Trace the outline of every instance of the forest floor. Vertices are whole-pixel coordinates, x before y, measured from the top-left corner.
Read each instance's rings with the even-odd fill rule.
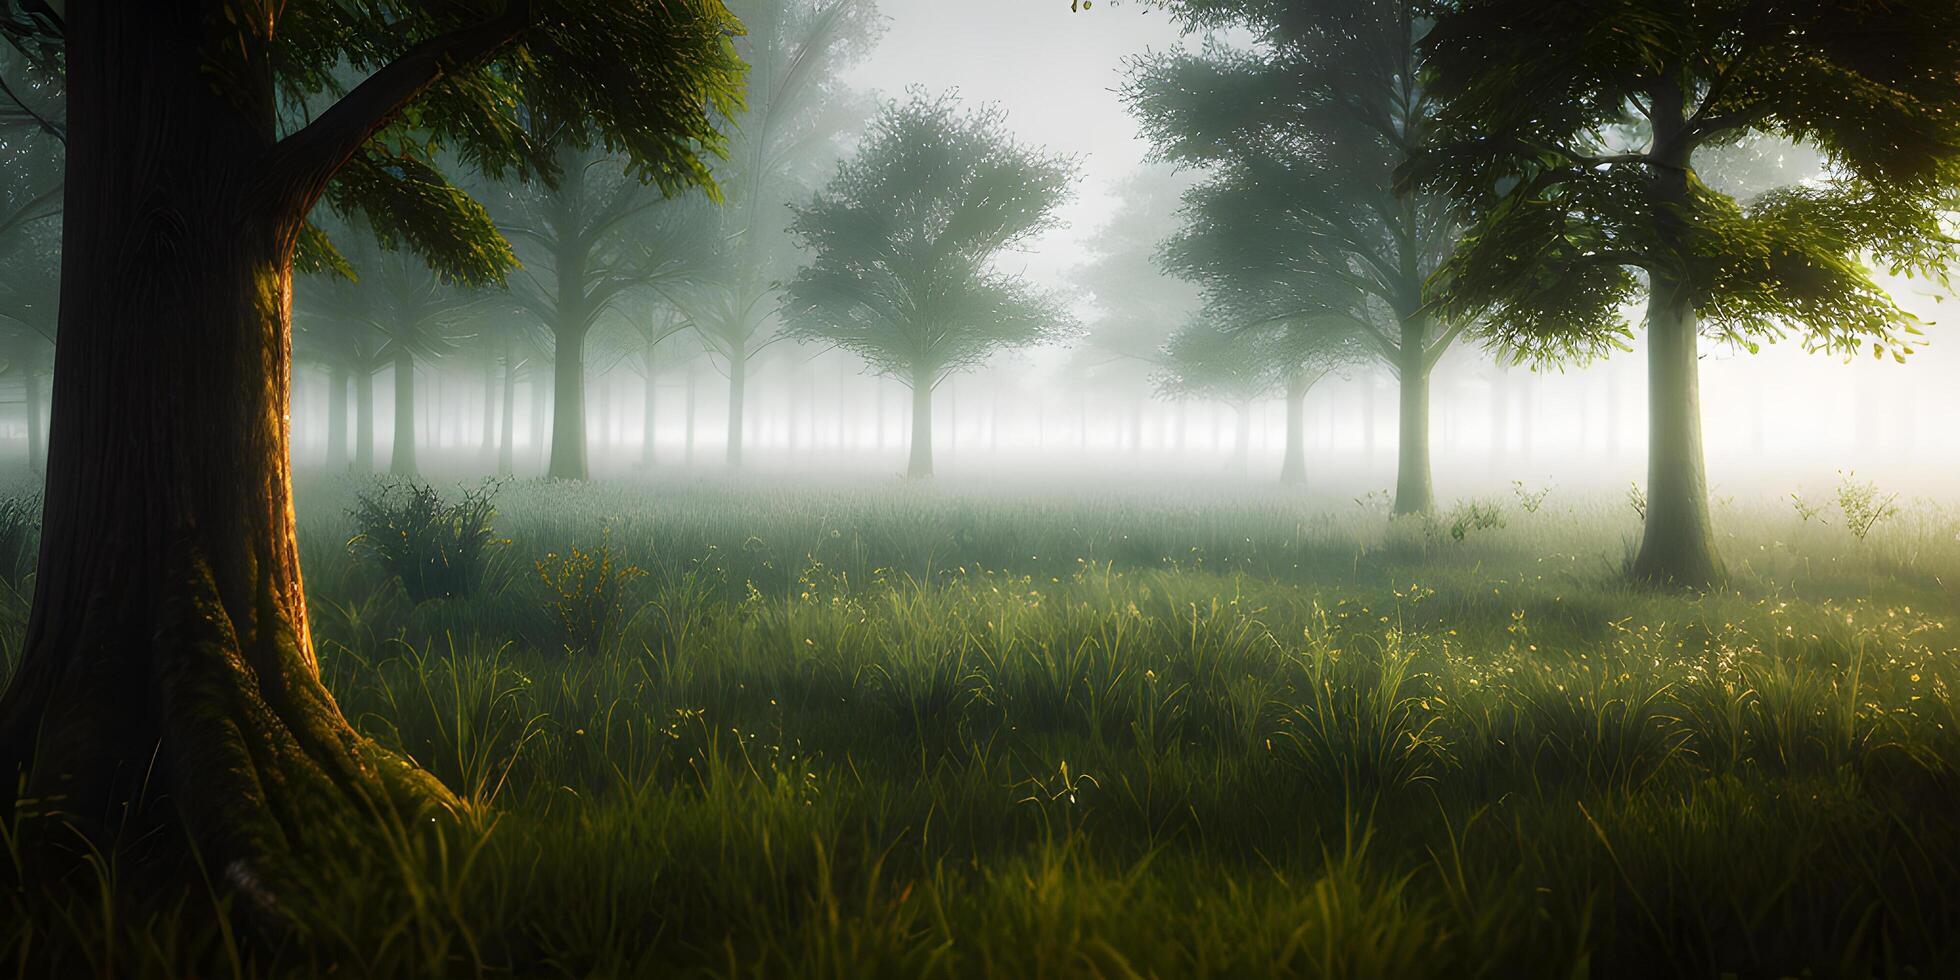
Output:
[[[1170,490],[1027,493],[902,485],[514,484],[500,488],[483,568],[417,586],[470,593],[418,602],[357,544],[354,480],[302,487],[302,550],[316,646],[327,681],[356,727],[412,756],[476,806],[458,828],[399,835],[388,859],[322,875],[325,915],[312,942],[273,956],[240,943],[224,924],[222,888],[139,889],[111,850],[70,881],[17,883],[0,904],[0,964],[35,975],[537,976],[1298,976],[1345,977],[1953,976],[1960,968],[1960,512],[1920,501],[1854,535],[1841,509],[1721,505],[1717,519],[1732,578],[1723,591],[1691,596],[1633,589],[1618,575],[1641,518],[1626,499],[1515,495],[1433,519],[1389,519],[1379,501]],[[25,603],[8,594],[0,611],[3,674],[18,646]]]

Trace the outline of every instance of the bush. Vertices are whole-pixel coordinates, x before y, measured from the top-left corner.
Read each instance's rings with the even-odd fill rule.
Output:
[[[627,586],[647,573],[614,553],[608,537],[590,552],[575,547],[562,556],[555,552],[536,562],[537,572],[547,591],[547,600],[559,626],[561,647],[569,654],[597,653],[612,636],[624,615]]]
[[[399,580],[411,601],[418,604],[434,599],[470,596],[481,586],[493,547],[503,543],[494,538],[492,524],[496,512],[491,502],[501,484],[489,481],[474,489],[464,489],[456,502],[448,502],[431,486],[411,481],[382,482],[373,493],[360,494],[351,515],[358,530],[347,546],[352,553],[379,566],[390,577]]]

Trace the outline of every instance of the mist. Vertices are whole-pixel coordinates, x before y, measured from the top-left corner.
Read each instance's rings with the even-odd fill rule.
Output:
[[[879,7],[863,49],[839,69],[835,83],[857,115],[809,165],[811,184],[853,151],[871,107],[915,87],[1001,108],[1012,136],[1073,159],[1077,178],[1055,226],[996,258],[996,267],[1062,294],[1082,329],[1072,338],[1004,352],[944,381],[935,393],[934,445],[942,475],[953,479],[1117,475],[1123,481],[1274,483],[1283,457],[1285,405],[1275,392],[1242,406],[1204,396],[1164,396],[1149,350],[1109,349],[1096,335],[1129,310],[1111,310],[1084,272],[1096,261],[1099,238],[1128,206],[1156,206],[1156,231],[1175,231],[1177,199],[1128,200],[1140,179],[1188,187],[1193,175],[1155,158],[1121,94],[1135,56],[1202,44],[1162,11],[1130,4],[1100,8],[1091,16],[1050,17],[1042,0],[979,5],[924,0]],[[1935,281],[1886,280],[1900,306],[1921,318],[1926,337],[1906,362],[1806,352],[1797,337],[1762,344],[1758,353],[1712,339],[1703,346],[1701,412],[1711,485],[1721,494],[1769,498],[1836,485],[1844,470],[1914,494],[1947,495],[1960,471],[1960,434],[1939,423],[1960,410],[1960,365],[1945,344],[1941,303],[1951,292]],[[1504,492],[1513,482],[1617,493],[1645,478],[1647,430],[1644,335],[1636,330],[1626,349],[1600,360],[1514,365],[1508,352],[1471,338],[1450,349],[1434,382],[1432,455],[1438,496],[1446,500]],[[772,322],[748,383],[744,465],[761,472],[884,475],[903,472],[911,425],[908,388],[845,351],[781,340]],[[666,339],[650,392],[642,365],[588,361],[587,432],[593,472],[614,479],[727,471],[728,364],[683,331]],[[1344,365],[1307,395],[1309,492],[1345,497],[1393,486],[1397,444],[1394,380],[1379,364]],[[502,411],[497,373],[465,340],[454,353],[416,366],[425,379],[416,422],[429,472],[460,479],[482,471],[498,430],[484,421]],[[546,470],[551,411],[549,371],[524,370],[514,385],[515,472],[534,476]],[[301,360],[294,401],[294,458],[303,469],[326,465],[330,452],[328,376]],[[374,375],[376,448],[385,469],[394,430],[392,382],[386,370]],[[1779,176],[1793,185],[1814,174],[1814,159]],[[1164,309],[1164,332],[1189,310]],[[1623,307],[1625,321],[1638,325],[1643,306]],[[1122,257],[1141,268],[1148,254]],[[297,286],[303,309],[310,283]]]

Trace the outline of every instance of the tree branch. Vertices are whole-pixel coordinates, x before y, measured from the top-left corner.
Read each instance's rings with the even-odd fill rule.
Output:
[[[502,13],[486,21],[420,42],[363,81],[307,125],[274,143],[261,185],[275,210],[284,214],[304,214],[314,205],[336,172],[401,109],[438,80],[501,49],[531,22],[530,0],[508,0]]]

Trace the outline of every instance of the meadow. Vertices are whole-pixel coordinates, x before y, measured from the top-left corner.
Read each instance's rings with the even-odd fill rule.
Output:
[[[1842,500],[1721,502],[1717,515],[1731,578],[1721,591],[1690,595],[1635,589],[1619,573],[1641,520],[1637,498],[1519,489],[1427,519],[1390,519],[1379,494],[1357,499],[1194,487],[1153,490],[691,481],[438,487],[442,501],[347,478],[302,485],[300,526],[314,642],[326,680],[356,726],[430,769],[469,804],[461,822],[425,829],[393,824],[376,852],[321,871],[316,933],[273,954],[234,935],[222,887],[184,885],[147,865],[140,839],[86,852],[79,871],[53,882],[23,874],[22,840],[60,837],[23,809],[6,822],[0,961],[18,976],[673,976],[1944,977],[1960,970],[1960,512],[1928,500],[1897,505],[1848,484]],[[0,677],[18,651],[30,576],[0,593]]]

